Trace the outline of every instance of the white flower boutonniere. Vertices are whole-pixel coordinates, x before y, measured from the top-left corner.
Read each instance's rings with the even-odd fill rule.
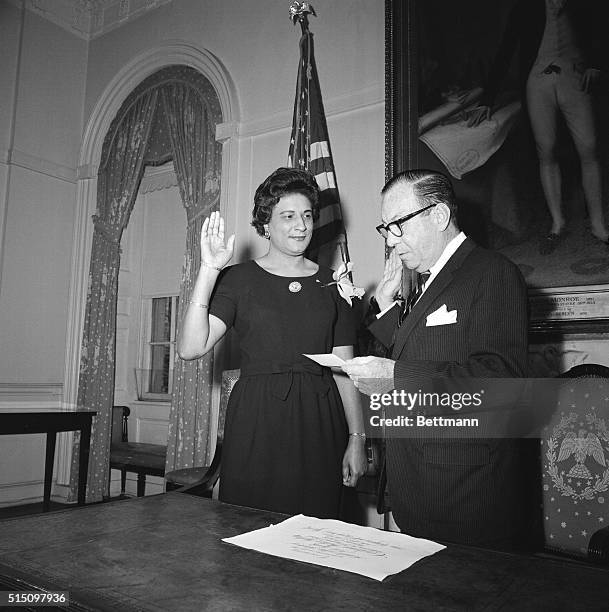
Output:
[[[361,299],[366,291],[363,288],[355,286],[348,276],[353,269],[353,262],[347,262],[341,264],[339,268],[333,274],[334,281],[321,286],[325,287],[333,285],[336,285],[339,293],[351,306],[352,304],[352,298],[355,297]]]

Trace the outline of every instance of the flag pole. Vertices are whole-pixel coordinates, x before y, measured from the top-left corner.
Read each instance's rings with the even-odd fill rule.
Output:
[[[289,7],[290,16],[294,25],[298,22],[300,24],[302,36],[310,36],[312,39],[312,35],[309,29],[309,24],[308,15],[311,14],[317,16],[313,7],[309,2],[302,2],[295,0]],[[343,263],[347,264],[350,260],[348,249],[346,231],[343,225],[343,232],[344,240],[339,241],[338,244],[340,251],[340,256]],[[352,282],[352,274],[349,272],[349,278]]]

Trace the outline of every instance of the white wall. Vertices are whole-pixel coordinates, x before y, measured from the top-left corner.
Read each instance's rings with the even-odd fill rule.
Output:
[[[10,159],[11,163],[0,176],[0,198],[4,232],[1,236],[0,333],[0,382],[60,382],[63,378],[67,302],[72,246],[72,226],[76,201],[76,165],[82,130],[82,115],[87,43],[25,10],[22,43],[19,45],[20,13],[12,4],[4,3],[0,9],[0,22],[10,33],[0,44],[12,46],[2,54],[2,100],[0,116],[0,142],[3,147],[1,159]],[[12,97],[15,91],[17,105],[13,114]]]
[[[16,86],[15,77],[19,56],[20,21],[21,17],[19,9],[10,3],[2,1],[0,5],[0,58],[2,58],[2,70],[0,70],[0,149],[4,154],[10,145],[11,127],[14,95]],[[0,160],[6,162],[5,156],[3,155]]]
[[[83,99],[86,72],[87,42],[73,36],[46,20],[26,10],[18,95],[18,111],[15,127],[15,148],[28,154],[74,171],[76,165],[82,131]]]
[[[170,188],[147,193],[141,198],[145,216],[144,231],[144,243],[140,246],[143,254],[143,266],[141,284],[141,294],[146,296],[179,294],[186,241],[186,214],[180,196],[178,188],[175,186]]]
[[[122,237],[121,270],[119,280],[117,331],[115,403],[130,405],[137,397],[134,369],[138,363],[142,342],[146,340],[140,337],[142,298],[179,294],[186,239],[186,217],[177,186],[139,194],[128,225]],[[133,436],[132,441],[156,442],[156,440],[146,439],[138,440]]]
[[[6,218],[5,257],[2,279],[0,336],[1,356],[0,380],[15,382],[54,382],[62,380],[72,232],[71,221],[74,209],[73,184],[14,166],[11,172],[10,200]]]

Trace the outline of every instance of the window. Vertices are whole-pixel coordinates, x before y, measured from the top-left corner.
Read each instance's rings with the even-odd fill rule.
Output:
[[[142,359],[142,368],[139,372],[138,389],[139,399],[165,401],[169,401],[172,393],[173,373],[177,327],[178,296],[149,297],[144,300],[143,309],[145,325],[145,341]]]

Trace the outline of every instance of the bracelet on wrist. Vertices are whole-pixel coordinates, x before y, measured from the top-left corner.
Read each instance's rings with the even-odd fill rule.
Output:
[[[189,299],[188,303],[203,309],[208,309],[209,307],[209,305],[194,301],[190,300]]]
[[[349,436],[357,437],[361,437],[365,442],[366,438],[366,434],[361,432],[352,432],[348,434],[350,435]]]
[[[208,268],[214,269],[221,272],[222,268],[209,264],[203,261],[201,261],[201,265]]]

